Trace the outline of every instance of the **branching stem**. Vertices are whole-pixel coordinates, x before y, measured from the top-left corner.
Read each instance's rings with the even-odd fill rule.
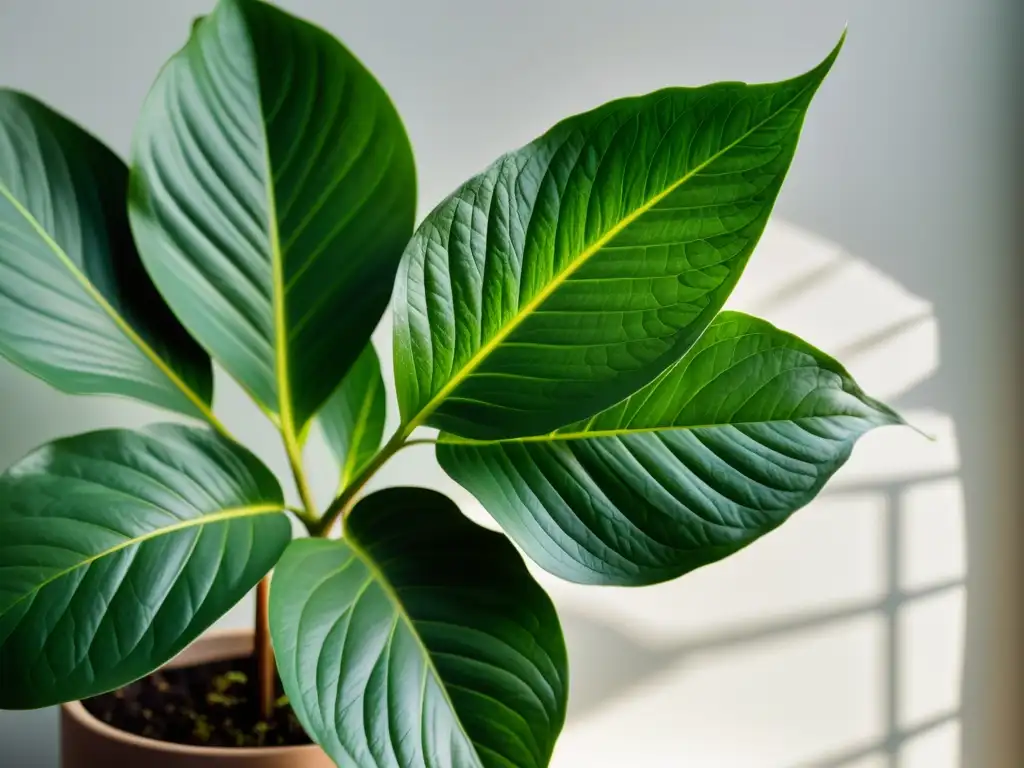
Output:
[[[358,494],[387,461],[404,448],[420,444],[435,443],[433,439],[409,439],[410,427],[404,427],[399,429],[385,445],[333,501],[323,516],[310,530],[313,536],[327,537],[337,520],[347,514]]]

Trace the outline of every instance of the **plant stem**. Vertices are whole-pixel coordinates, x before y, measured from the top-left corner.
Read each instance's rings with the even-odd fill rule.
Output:
[[[260,718],[266,722],[272,719],[275,707],[277,674],[274,654],[270,635],[269,618],[269,605],[270,575],[268,574],[258,583],[256,593],[256,612],[254,634],[254,652],[256,667]],[[204,416],[211,427],[228,441],[239,442],[216,417],[211,410],[204,410]],[[308,527],[313,518],[306,508],[300,509],[288,508],[300,518]],[[306,496],[303,496],[303,504],[306,505]],[[299,495],[303,495],[301,487]]]
[[[357,495],[367,483],[391,457],[404,448],[412,445],[435,442],[431,440],[408,440],[411,428],[405,427],[398,430],[387,443],[334,500],[320,519],[310,530],[311,535],[326,537],[337,520],[345,515]]]
[[[270,635],[269,618],[269,605],[270,575],[266,575],[257,585],[256,601],[255,641],[254,650],[256,661],[260,719],[266,722],[272,720],[276,696],[276,664]]]
[[[260,717],[265,723],[273,718],[276,698],[277,672],[270,632],[269,615],[270,574],[258,583],[256,594],[255,641],[254,645]],[[301,501],[299,509],[290,508],[310,530],[317,523],[315,503],[306,478],[302,461],[301,450],[293,429],[280,429],[290,466]]]

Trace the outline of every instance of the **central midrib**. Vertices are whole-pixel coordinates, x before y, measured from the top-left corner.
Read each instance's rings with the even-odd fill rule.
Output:
[[[469,378],[491,353],[507,339],[509,335],[574,273],[619,234],[670,194],[787,109],[816,84],[813,80],[779,108],[747,130],[743,134],[698,165],[625,217],[584,250],[558,275],[535,296],[519,309],[514,317],[471,357],[456,375],[452,377],[404,427],[401,433],[407,437],[431,415],[456,388]]]
[[[264,183],[267,206],[267,234],[270,253],[273,309],[274,319],[274,370],[281,427],[287,440],[294,440],[296,433],[291,399],[286,304],[283,259],[277,220],[276,201],[268,137],[262,105],[259,106],[260,122],[263,129],[264,160],[266,173]]]
[[[403,622],[416,640],[427,670],[437,683],[459,731],[465,739],[478,763],[474,768],[483,768],[484,764],[478,753],[476,743],[469,735],[450,696],[444,680],[436,666],[432,656],[416,627],[415,622],[406,610],[404,604],[387,577],[367,552],[350,535],[345,542],[362,562],[372,576],[378,583],[393,607],[399,620]]]
[[[719,429],[789,423],[845,417],[864,418],[853,414],[839,413],[835,414],[819,414],[790,418],[775,418],[756,421],[729,422],[685,425],[678,425],[600,430],[589,432],[560,432],[496,440],[475,440],[444,433],[437,441],[438,445],[482,447],[529,443],[548,443],[602,439],[656,433]]]

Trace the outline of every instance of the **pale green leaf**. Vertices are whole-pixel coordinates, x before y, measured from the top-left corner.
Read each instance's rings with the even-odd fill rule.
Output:
[[[72,394],[111,394],[128,396],[194,416],[208,415],[213,386],[210,360],[172,315],[143,269],[130,234],[126,206],[128,175],[126,164],[97,139],[45,105],[24,94],[0,88],[0,354],[59,389]]]
[[[487,443],[443,435],[436,454],[446,472],[472,492],[525,552],[542,567],[567,579],[585,583],[635,585],[665,581],[732,554],[783,523],[795,511],[809,502],[847,459],[857,439],[872,428],[902,422],[893,411],[864,394],[840,364],[808,344],[762,320],[738,313],[723,312],[685,357],[646,388],[597,416],[547,435]]]
[[[566,712],[567,664],[560,626],[552,604],[527,571],[521,557],[503,535],[485,530],[463,517],[453,503],[433,490],[395,487],[363,498],[347,520],[345,540],[306,539],[293,542],[276,568],[271,590],[271,628],[280,674],[291,704],[306,730],[341,767],[350,768],[539,768],[547,766]]]
[[[325,438],[340,466],[339,489],[343,490],[375,454],[380,447],[385,425],[386,409],[386,393],[377,355],[372,345],[368,345],[346,375],[340,386],[325,404],[318,415],[318,421]]]
[[[236,603],[272,568],[292,537],[280,489],[272,474],[249,452],[207,430],[166,424],[139,430],[107,430],[59,440],[36,450],[0,477],[0,708],[35,708],[92,696],[121,686],[154,670],[177,654]]]

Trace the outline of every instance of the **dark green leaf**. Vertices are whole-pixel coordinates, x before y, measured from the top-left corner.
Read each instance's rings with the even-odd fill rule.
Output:
[[[386,411],[386,394],[378,358],[372,345],[368,345],[345,377],[341,385],[324,405],[318,416],[322,431],[341,468],[339,486],[343,490],[380,448],[385,423]]]
[[[130,199],[132,224],[147,268],[174,310],[195,336],[291,435],[299,435],[364,348],[389,299],[400,254],[411,232],[416,199],[412,151],[396,110],[376,80],[340,43],[315,27],[257,0],[221,0],[214,12],[196,22],[189,42],[164,68],[145,103],[135,138]]]
[[[493,439],[543,433],[598,412],[640,389],[680,358],[717,314],[739,277],[765,225],[793,155],[807,106],[838,53],[838,46],[820,66],[801,77],[775,84],[720,83],[700,88],[676,88],[613,102],[563,121],[533,143],[507,155],[457,190],[425,219],[407,249],[397,281],[395,309],[395,367],[403,424],[434,426],[470,438]]]
[[[276,479],[253,455],[207,430],[164,424],[138,431],[108,430],[60,440],[36,450],[0,477],[0,708],[35,708],[99,694],[145,675],[174,656],[245,595],[274,564],[290,540],[290,527]]]
[[[431,490],[395,487],[362,499],[348,518],[345,541],[301,540],[292,543],[276,569],[271,591],[272,636],[285,689],[305,729],[341,767],[350,768],[541,768],[547,765],[565,716],[567,665],[560,625],[550,600],[529,575],[519,554],[502,535],[485,530],[463,517],[452,502]]]
[[[207,414],[212,395],[212,372],[209,358],[176,321],[143,269],[129,232],[126,204],[128,173],[125,164],[98,140],[46,106],[24,94],[0,89],[0,354],[59,389],[74,394],[123,394],[190,415]]]
[[[866,396],[839,363],[792,335],[754,317],[728,311],[720,315],[686,356],[645,389],[593,418],[548,435],[482,444],[443,435],[437,457],[449,475],[472,492],[530,557],[547,570],[572,581],[601,584],[638,585],[664,581],[730,555],[776,527],[812,499],[848,457],[857,438],[874,427],[902,422],[890,409]]]

